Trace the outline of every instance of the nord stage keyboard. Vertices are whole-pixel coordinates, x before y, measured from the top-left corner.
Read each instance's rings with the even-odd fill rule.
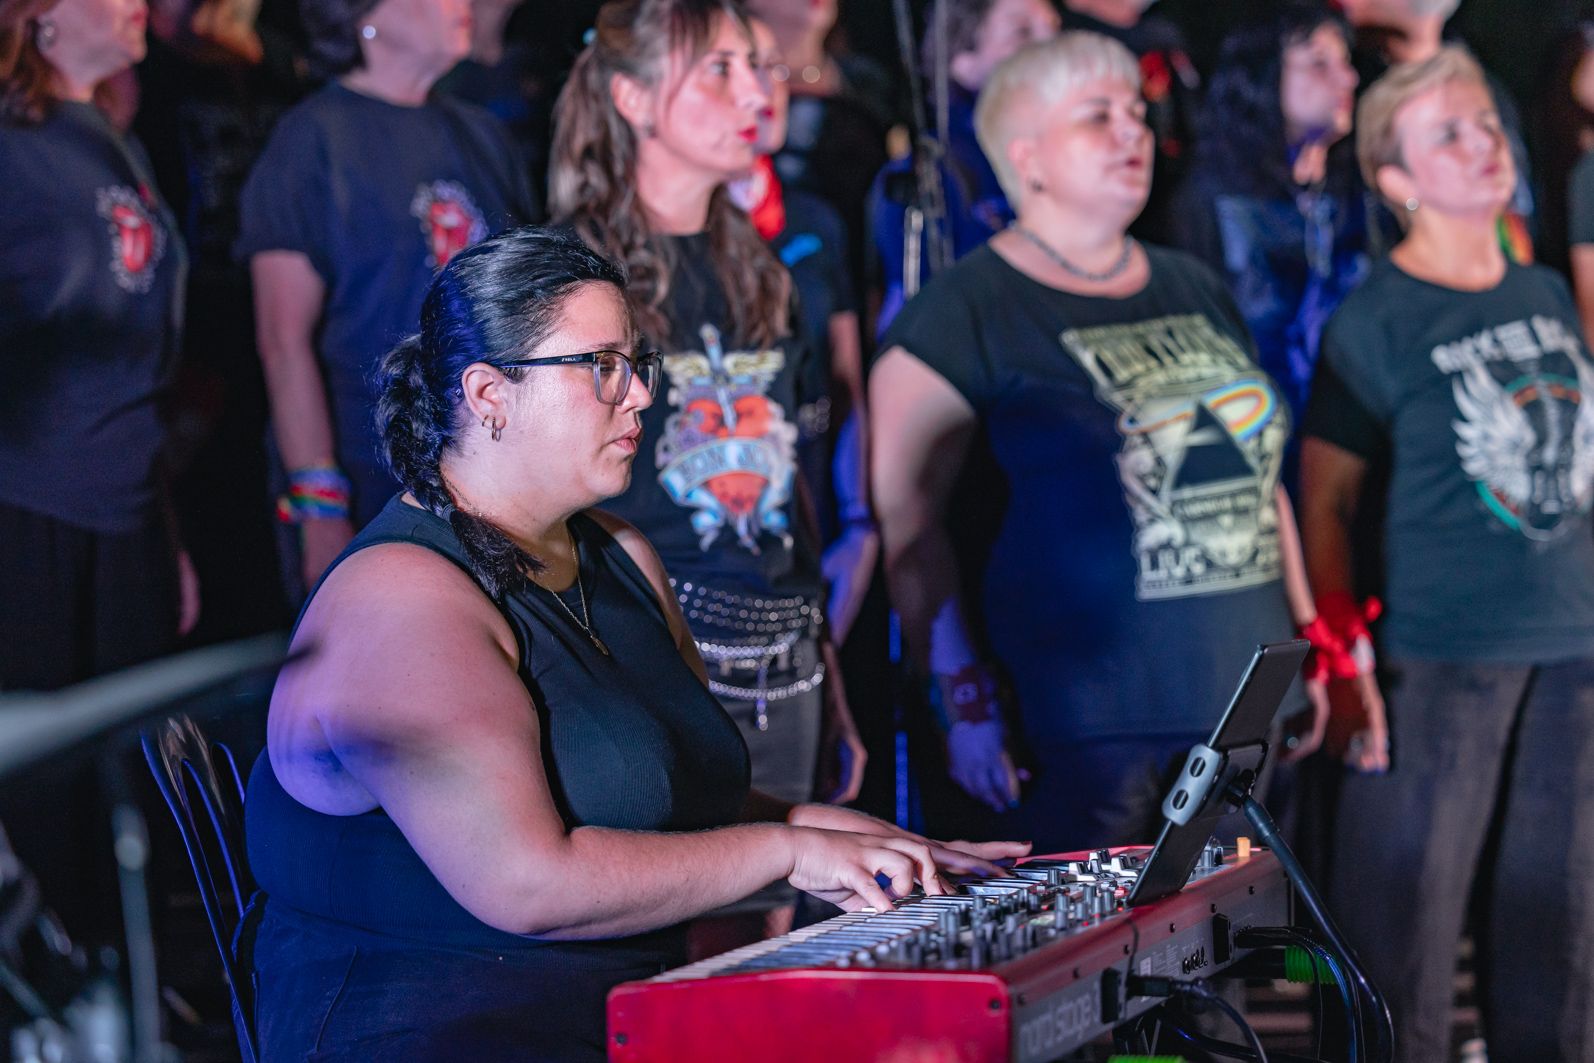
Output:
[[[1290,926],[1291,895],[1284,873],[1270,852],[1238,853],[1213,844],[1204,851],[1188,885],[1178,894],[1128,910],[1122,906],[1150,850],[1132,847],[1025,860],[1006,878],[966,881],[959,895],[907,898],[889,912],[848,914],[614,989],[607,1000],[610,1063],[707,1063],[754,1060],[764,1063],[837,1063],[868,1060],[895,1063],[1040,1063],[1073,1051],[1160,1003],[1157,998],[1128,996],[1130,975],[1195,979],[1221,971],[1246,954],[1233,943],[1241,929]]]

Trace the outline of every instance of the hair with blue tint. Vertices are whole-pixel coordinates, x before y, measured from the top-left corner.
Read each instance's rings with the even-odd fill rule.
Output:
[[[1225,39],[1206,92],[1199,149],[1205,160],[1218,168],[1227,189],[1253,195],[1293,194],[1291,147],[1287,142],[1281,94],[1286,49],[1307,42],[1320,26],[1330,25],[1349,41],[1349,29],[1338,15],[1314,3],[1287,0],[1267,17],[1237,28]],[[1329,181],[1337,186],[1353,178],[1352,142],[1349,136],[1331,149]]]
[[[527,573],[541,569],[541,563],[516,545],[489,521],[458,508],[439,469],[442,456],[471,422],[464,403],[462,376],[467,367],[479,363],[493,365],[529,356],[558,325],[565,302],[587,284],[608,284],[624,295],[625,279],[617,267],[567,230],[525,227],[500,233],[457,254],[432,281],[421,309],[420,331],[401,342],[382,358],[376,370],[377,425],[388,469],[421,505],[450,523],[464,547],[473,575],[495,600],[523,585]],[[524,368],[501,369],[509,380],[520,381]]]

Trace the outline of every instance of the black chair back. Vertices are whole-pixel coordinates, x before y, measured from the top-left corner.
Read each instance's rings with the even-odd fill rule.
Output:
[[[179,714],[143,734],[142,746],[159,790],[174,817],[183,840],[231,994],[234,1022],[244,1063],[255,1063],[258,1057],[254,1015],[254,992],[251,972],[235,961],[232,944],[254,889],[243,846],[244,780],[230,750],[223,744],[210,742],[190,718]]]

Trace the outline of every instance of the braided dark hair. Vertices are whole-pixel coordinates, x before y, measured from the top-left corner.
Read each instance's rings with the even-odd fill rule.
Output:
[[[463,546],[471,572],[491,597],[498,599],[523,586],[528,574],[543,566],[489,521],[458,507],[440,471],[440,459],[468,422],[461,379],[465,369],[476,362],[491,365],[528,356],[557,325],[564,302],[586,284],[608,284],[623,294],[625,281],[619,269],[568,231],[528,226],[503,232],[456,254],[432,281],[422,307],[420,332],[402,341],[382,358],[375,373],[378,397],[376,421],[386,463],[394,476],[423,507],[449,522]],[[518,382],[526,369],[513,367],[501,370],[508,379]]]

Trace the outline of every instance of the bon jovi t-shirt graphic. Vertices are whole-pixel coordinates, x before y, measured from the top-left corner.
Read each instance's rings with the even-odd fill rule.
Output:
[[[1457,291],[1422,282],[1385,259],[1328,323],[1304,431],[1370,462],[1391,461],[1385,532],[1387,614],[1382,635],[1390,653],[1432,659],[1540,663],[1594,652],[1594,551],[1588,550],[1590,508],[1594,505],[1594,371],[1565,282],[1545,268],[1509,266],[1499,285],[1481,292]]]
[[[810,349],[794,334],[760,345],[736,336],[724,293],[714,271],[708,237],[700,234],[659,239],[672,264],[665,308],[671,335],[648,340],[663,354],[663,374],[654,402],[642,415],[643,441],[627,491],[603,506],[636,525],[649,538],[675,582],[759,599],[762,595],[817,597],[820,587],[817,542],[799,520],[796,413]]]
[[[1283,592],[1277,489],[1290,420],[1273,382],[1255,363],[1244,326],[1220,279],[1189,256],[1147,245],[1151,276],[1142,290],[1122,298],[1085,297],[1037,283],[986,244],[931,281],[891,324],[885,347],[899,346],[944,378],[973,409],[975,429],[944,518],[964,584],[964,600],[984,659],[997,663],[1014,691],[1027,742],[1035,746],[1125,735],[1198,733],[1210,729],[1254,645],[1289,637],[1292,628]]]
[[[699,328],[702,350],[671,353],[664,358],[668,406],[672,409],[656,448],[659,484],[676,504],[691,510],[690,523],[705,551],[726,535],[754,554],[761,552],[760,538],[767,532],[785,546],[790,542],[787,507],[791,497],[795,467],[796,426],[788,421],[786,410],[769,396],[770,387],[787,366],[784,349],[726,351],[718,327],[706,323]]]
[[[1279,577],[1278,516],[1274,497],[1289,423],[1271,383],[1235,340],[1217,330],[1205,314],[1182,314],[1131,323],[1063,331],[1061,345],[1090,376],[1098,398],[1116,411],[1116,428],[1123,441],[1116,462],[1134,527],[1133,549],[1137,564],[1136,593],[1142,600],[1175,597],[1267,583]]]

